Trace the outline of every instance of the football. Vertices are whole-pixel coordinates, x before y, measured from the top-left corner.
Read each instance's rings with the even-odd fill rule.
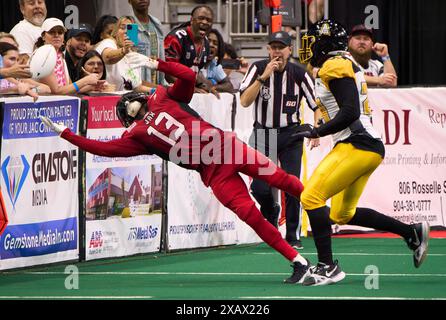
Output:
[[[53,72],[56,65],[57,55],[55,48],[51,45],[44,45],[33,52],[32,56],[30,58],[30,70],[33,79],[40,79],[45,77],[49,75]]]

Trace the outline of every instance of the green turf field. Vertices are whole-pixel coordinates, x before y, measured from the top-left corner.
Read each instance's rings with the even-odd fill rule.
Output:
[[[67,274],[64,273],[65,265],[61,265],[0,273],[0,299],[97,299],[212,300],[245,299],[254,300],[319,299],[446,299],[446,239],[431,239],[429,254],[424,264],[418,270],[413,267],[411,253],[401,239],[356,239],[334,238],[333,242],[335,255],[347,276],[343,281],[335,285],[316,287],[304,287],[300,285],[286,285],[281,282],[292,272],[289,264],[283,257],[264,244],[247,246],[235,246],[176,253],[139,256],[135,257],[79,263],[79,289],[67,290],[65,286]],[[303,239],[304,249],[300,252],[312,261],[317,261],[313,241],[309,239]],[[379,276],[373,278],[364,273],[368,266],[372,266],[379,271]]]

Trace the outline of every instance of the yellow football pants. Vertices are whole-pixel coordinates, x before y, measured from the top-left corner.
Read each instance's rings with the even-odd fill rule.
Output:
[[[320,163],[313,173],[305,187],[304,191],[301,196],[301,201],[304,209],[308,211],[320,208],[325,206],[328,199],[332,198],[330,214],[330,219],[337,224],[346,224],[351,220],[355,213],[357,204],[361,195],[370,176],[382,161],[381,156],[374,152],[357,149],[352,144],[346,143],[338,143],[333,149]]]

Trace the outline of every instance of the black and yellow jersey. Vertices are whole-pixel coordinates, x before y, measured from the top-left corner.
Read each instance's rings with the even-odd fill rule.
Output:
[[[338,55],[332,57],[325,61],[320,69],[319,69],[315,83],[316,102],[322,113],[325,124],[321,126],[321,132],[325,132],[332,135],[334,144],[341,142],[349,142],[358,148],[377,152],[384,156],[384,148],[382,144],[380,134],[373,128],[372,121],[372,115],[367,94],[367,85],[363,73],[357,64],[348,52],[341,51]],[[339,97],[340,95],[352,97],[351,90],[354,86],[349,87],[350,91],[339,94],[339,92],[332,92],[334,86],[330,85],[330,81],[348,78],[352,78],[356,85],[357,94],[353,93],[357,100],[352,103],[349,108],[361,109],[353,111],[356,113],[355,119],[350,118],[346,119],[339,117],[338,113],[341,109],[347,106],[339,105],[335,96]],[[336,126],[331,122],[336,116]],[[343,87],[337,86],[341,91]]]

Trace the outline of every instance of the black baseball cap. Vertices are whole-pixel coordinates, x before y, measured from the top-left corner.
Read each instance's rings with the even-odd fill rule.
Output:
[[[88,35],[91,40],[92,36],[93,33],[90,25],[85,23],[80,23],[82,24],[79,24],[78,28],[74,28],[69,30],[67,36],[67,40],[73,37],[76,37],[81,34],[84,33]]]
[[[373,30],[369,28],[362,24],[358,25],[355,25],[352,29],[350,33],[350,37],[351,37],[357,34],[364,34],[369,35],[373,42],[374,40]]]
[[[274,33],[269,36],[268,44],[270,44],[274,42],[279,42],[285,45],[286,46],[291,46],[291,37],[288,33],[283,31],[279,31]]]

